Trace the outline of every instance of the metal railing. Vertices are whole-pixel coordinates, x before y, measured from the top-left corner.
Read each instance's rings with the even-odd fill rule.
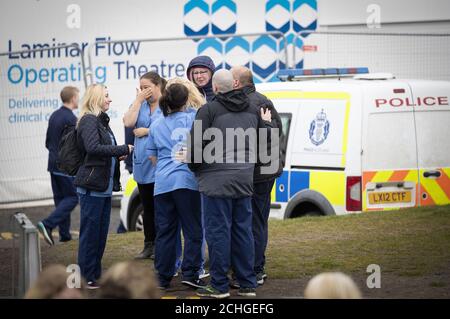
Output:
[[[4,52],[0,53],[0,56],[20,55],[28,53],[42,52],[45,51],[56,50],[68,48],[73,48],[77,50],[81,60],[81,64],[83,72],[83,80],[85,88],[87,87],[87,79],[85,69],[86,69],[85,62],[84,53],[82,49],[80,47],[78,43],[72,43],[74,44],[56,46],[54,47],[48,47],[36,49],[24,50],[12,51]]]
[[[45,147],[46,121],[53,110],[60,106],[59,95],[62,86],[83,82],[84,87],[88,86],[85,71],[85,61],[83,51],[77,43],[54,46],[49,45],[28,50],[17,50],[0,53],[0,73],[2,82],[0,88],[1,108],[0,144],[7,150],[0,159],[0,164],[3,168],[3,173],[0,179],[0,204],[11,204],[52,199],[51,195],[49,175],[45,170],[34,170],[33,167],[43,167],[48,159]],[[76,68],[72,76],[68,67],[64,76],[60,76],[59,70],[69,62]],[[30,102],[25,105],[26,101]]]
[[[39,240],[39,234],[37,229],[30,221],[24,213],[15,213],[11,218],[13,238],[12,239],[12,259],[11,257],[12,269],[11,277],[12,285],[12,297],[18,298],[22,298],[41,272],[41,256]],[[19,245],[17,249],[16,248],[16,241],[19,240]],[[18,252],[18,256],[16,258],[16,249]],[[16,266],[16,259],[18,259],[18,263]]]
[[[303,42],[301,49],[293,45],[292,53],[293,61],[297,61],[298,50],[303,53],[303,65],[308,64],[307,68],[314,68],[316,62],[327,63],[322,61],[338,61],[347,65],[326,65],[326,67],[367,66],[371,72],[381,70],[385,72],[400,73],[400,77],[420,77],[426,79],[450,80],[450,63],[448,57],[450,53],[450,33],[416,33],[394,32],[374,32],[326,31],[303,31],[296,34],[294,43]],[[302,47],[306,45],[309,49],[318,43],[326,47],[324,52],[320,52],[322,48],[315,48],[316,52],[309,53]],[[313,58],[313,54],[319,55],[321,58]],[[353,61],[359,61],[358,65],[354,65]],[[314,63],[309,63],[312,59]]]
[[[178,37],[156,38],[130,39],[116,40],[111,40],[97,41],[88,45],[86,51],[87,56],[88,64],[85,68],[86,77],[89,79],[89,84],[94,83],[93,76],[94,65],[92,55],[92,51],[96,45],[101,44],[129,43],[138,42],[138,43],[147,42],[162,42],[185,41],[193,41],[209,39],[220,39],[242,37],[267,36],[271,36],[275,38],[281,38],[283,41],[283,45],[284,61],[287,66],[289,60],[288,55],[288,45],[287,40],[285,36],[282,32],[276,31],[270,32],[249,33],[233,34],[214,35],[206,36]]]

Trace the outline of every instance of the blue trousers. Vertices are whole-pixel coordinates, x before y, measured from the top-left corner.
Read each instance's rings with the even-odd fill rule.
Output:
[[[58,227],[59,231],[60,240],[70,240],[71,238],[70,230],[71,218],[71,213],[78,203],[78,198],[72,177],[57,175],[50,173],[51,177],[51,183],[55,207],[52,213],[45,219],[42,222],[45,226],[51,229]]]
[[[255,184],[255,191],[252,197],[252,208],[253,230],[255,253],[255,263],[254,267],[255,273],[263,272],[265,265],[265,253],[268,241],[268,222],[270,211],[270,200],[271,192],[274,182],[275,181],[269,181]]]
[[[254,241],[252,231],[252,216],[251,197],[246,197],[238,199],[208,197],[202,193],[202,201],[204,214],[206,234],[206,238],[208,245],[210,263],[211,285],[216,289],[223,293],[228,292],[229,286],[228,271],[233,267],[237,280],[242,288],[256,288],[256,276],[254,270]]]
[[[201,203],[199,192],[187,189],[179,189],[174,191],[155,196],[155,213],[156,231],[155,254],[155,267],[158,273],[160,285],[164,287],[168,286],[175,272],[175,264],[177,256],[177,242],[180,234],[179,227],[180,223],[183,234],[185,243],[181,267],[183,279],[189,280],[197,278],[202,260],[201,248],[202,244]]]
[[[78,263],[80,267],[82,276],[88,281],[98,281],[101,276],[101,272],[102,268],[101,263],[106,244],[110,220],[111,208],[111,197],[95,197],[95,196],[79,194],[80,198],[80,235],[78,255]]]

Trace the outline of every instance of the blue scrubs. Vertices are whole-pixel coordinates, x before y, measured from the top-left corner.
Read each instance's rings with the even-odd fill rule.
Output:
[[[177,112],[166,117],[158,119],[155,123],[151,125],[151,133],[148,140],[149,156],[157,156],[158,161],[156,166],[155,177],[155,189],[154,194],[157,195],[175,190],[184,188],[198,191],[198,184],[193,174],[189,169],[186,164],[173,160],[175,153],[183,147],[186,147],[187,143],[186,138],[190,131],[193,122],[195,118],[195,113]]]
[[[176,239],[179,232],[179,224],[181,224],[185,241],[185,246],[182,267],[183,279],[188,280],[197,279],[203,258],[201,252],[203,237],[201,217],[201,203],[197,182],[193,174],[186,165],[173,159],[174,153],[186,145],[186,139],[195,118],[195,112],[178,112],[151,123],[148,148],[149,155],[157,157],[155,176],[155,219],[157,232],[155,258],[155,266],[157,270],[161,286],[167,287],[171,281],[174,271]]]
[[[147,184],[154,183],[155,179],[154,172],[155,174],[155,168],[152,164],[148,159],[147,146],[148,136],[144,136],[142,137],[135,137],[134,143],[133,160],[133,176],[135,181],[139,184]],[[151,114],[150,106],[146,100],[141,105],[135,127],[138,128],[150,128],[151,124],[159,118],[163,116],[161,109],[158,106]]]

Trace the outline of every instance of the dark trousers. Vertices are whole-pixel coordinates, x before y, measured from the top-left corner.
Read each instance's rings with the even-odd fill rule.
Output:
[[[156,229],[155,266],[159,276],[160,285],[164,287],[168,286],[175,272],[175,268],[177,243],[180,232],[180,223],[184,238],[184,250],[181,268],[183,279],[196,279],[202,262],[202,256],[201,251],[202,243],[201,202],[199,192],[187,189],[179,189],[174,191],[155,196],[155,213]]]
[[[202,203],[204,215],[206,233],[206,237],[209,253],[211,284],[214,288],[224,293],[229,290],[229,280],[227,274],[232,266],[239,284],[243,288],[256,288],[256,276],[254,270],[254,241],[252,231],[252,216],[251,197],[246,197],[238,199],[208,197],[202,193]]]
[[[59,231],[60,240],[70,240],[71,238],[70,230],[71,218],[71,213],[78,203],[78,198],[75,187],[73,184],[73,178],[59,175],[51,174],[51,183],[55,207],[53,211],[47,218],[42,221],[45,226],[51,229],[58,227]]]
[[[275,181],[269,181],[255,184],[255,191],[252,197],[252,208],[253,230],[255,253],[255,263],[254,268],[256,273],[264,272],[265,262],[265,253],[268,241],[268,222],[270,211],[270,206],[271,192],[274,182]]]
[[[144,210],[143,215],[144,237],[144,242],[147,243],[154,242],[156,237],[155,228],[155,217],[154,194],[154,182],[149,184],[138,184],[138,188],[140,197]]]
[[[105,249],[110,221],[111,205],[111,197],[98,197],[79,194],[80,198],[80,235],[78,257],[78,263],[80,267],[82,276],[88,281],[98,281],[101,276],[101,261]]]

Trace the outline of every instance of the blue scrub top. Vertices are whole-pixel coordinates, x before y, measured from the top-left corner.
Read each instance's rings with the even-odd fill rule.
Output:
[[[149,155],[147,150],[148,136],[142,137],[135,137],[134,143],[133,162],[133,176],[135,181],[140,184],[147,184],[155,182],[155,169],[149,159],[148,160]],[[159,106],[150,114],[150,106],[146,100],[141,104],[135,128],[150,128],[150,125],[164,115],[159,107]]]
[[[187,164],[176,161],[173,158],[174,153],[182,147],[186,147],[187,143],[187,138],[195,118],[195,112],[177,112],[166,117],[159,118],[156,122],[151,124],[148,147],[149,155],[157,157],[157,162],[156,166],[154,195],[166,193],[179,189],[183,189],[198,190],[198,185],[194,175],[189,169]]]

